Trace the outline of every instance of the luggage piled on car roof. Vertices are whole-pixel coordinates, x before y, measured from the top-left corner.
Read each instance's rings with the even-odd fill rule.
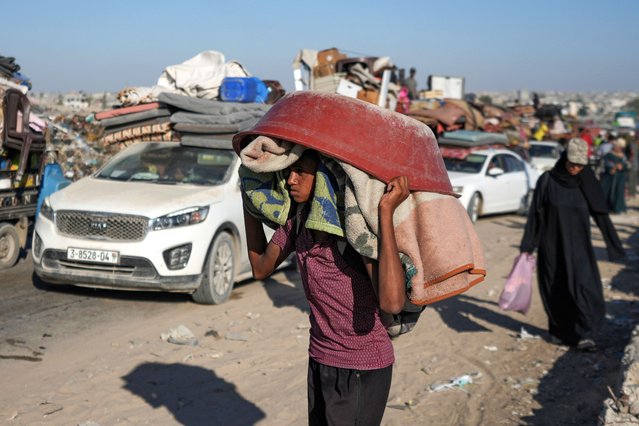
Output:
[[[122,147],[141,141],[179,141],[185,144],[200,145],[224,135],[228,136],[251,127],[268,109],[269,105],[285,94],[279,82],[272,80],[262,80],[253,76],[237,61],[226,61],[222,53],[214,51],[205,51],[179,65],[173,65],[164,69],[154,87],[127,87],[118,93],[119,106],[110,110],[97,113],[95,117],[106,129],[102,140],[104,144]]]
[[[394,110],[396,109],[401,88],[397,83],[396,68],[391,62],[389,57],[349,57],[335,48],[331,48],[319,51],[308,49],[303,49],[299,51],[293,62],[296,90],[312,90],[327,93],[335,93],[362,100]]]
[[[41,156],[45,148],[45,139],[46,123],[36,115],[31,112],[31,104],[26,95],[32,87],[28,78],[20,72],[21,66],[15,62],[15,58],[0,55],[0,189],[5,189],[21,187],[34,187],[39,185]]]

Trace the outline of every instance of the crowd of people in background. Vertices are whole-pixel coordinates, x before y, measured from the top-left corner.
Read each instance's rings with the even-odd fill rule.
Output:
[[[587,154],[589,164],[592,168],[602,187],[606,201],[611,213],[617,214],[624,213],[627,209],[625,198],[636,196],[637,172],[639,168],[639,138],[633,129],[598,129],[593,133],[592,129],[583,124],[566,122],[558,113],[553,115],[551,119],[538,119],[530,131],[530,136],[520,128],[508,134],[509,143],[508,148],[515,152],[526,161],[530,161],[528,138],[540,141],[552,140],[558,142],[565,148],[572,137],[584,140],[588,147]],[[410,68],[408,77],[404,77],[402,72],[398,80],[406,97],[407,102],[419,99],[415,68]],[[536,112],[541,106],[538,94],[533,93],[533,106]],[[457,126],[449,126],[446,130],[464,129],[463,121]]]

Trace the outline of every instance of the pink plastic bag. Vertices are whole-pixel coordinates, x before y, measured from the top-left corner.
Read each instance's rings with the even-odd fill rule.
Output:
[[[521,253],[515,259],[513,267],[506,281],[502,292],[499,299],[499,305],[501,309],[517,311],[526,314],[530,306],[532,295],[532,277],[536,264],[536,260],[534,255],[527,253]]]

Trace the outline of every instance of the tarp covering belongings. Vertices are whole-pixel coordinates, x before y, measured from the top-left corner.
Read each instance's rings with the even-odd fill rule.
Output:
[[[167,67],[159,78],[157,85],[149,88],[140,87],[124,89],[117,95],[122,105],[118,108],[97,113],[94,117],[104,126],[105,132],[102,140],[104,144],[122,147],[138,142],[149,141],[180,141],[184,144],[200,146],[213,137],[235,134],[252,126],[270,107],[263,102],[274,102],[285,94],[279,82],[270,80],[265,83],[249,74],[240,63],[235,61],[225,62],[224,55],[214,51],[206,51],[179,65]],[[255,98],[256,85],[260,85],[261,103],[249,102],[227,102],[220,100],[227,83],[231,94],[239,99]]]
[[[20,73],[21,66],[15,62],[15,58],[11,57],[7,57],[0,55],[0,84],[5,90],[9,88],[17,89],[18,90],[25,94],[31,89],[31,84],[29,78]]]
[[[398,208],[394,217],[395,233],[408,280],[407,289],[410,300],[416,304],[424,305],[458,294],[483,280],[486,273],[481,245],[465,210],[454,196],[434,136],[427,126],[400,114],[339,95],[304,91],[286,95],[252,128],[235,136],[232,144],[244,163],[240,171],[245,202],[256,217],[271,226],[284,224],[292,206],[282,171],[299,158],[304,148],[313,148],[322,154],[322,165],[316,177],[315,195],[306,227],[331,233],[344,238],[363,256],[377,259],[377,206],[389,179],[397,175],[407,174],[412,192],[409,199]]]

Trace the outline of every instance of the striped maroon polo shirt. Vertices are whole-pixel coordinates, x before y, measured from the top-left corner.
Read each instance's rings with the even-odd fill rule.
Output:
[[[311,232],[303,226],[299,226],[299,235],[294,228],[294,222],[291,218],[274,233],[271,241],[280,247],[286,256],[295,250],[303,285],[310,307],[310,341],[309,356],[320,364],[346,369],[367,370],[384,368],[394,363],[394,355],[391,341],[381,321],[373,288],[367,273],[348,264],[340,254],[337,244],[337,237],[324,233],[319,233],[323,241],[315,241]]]

